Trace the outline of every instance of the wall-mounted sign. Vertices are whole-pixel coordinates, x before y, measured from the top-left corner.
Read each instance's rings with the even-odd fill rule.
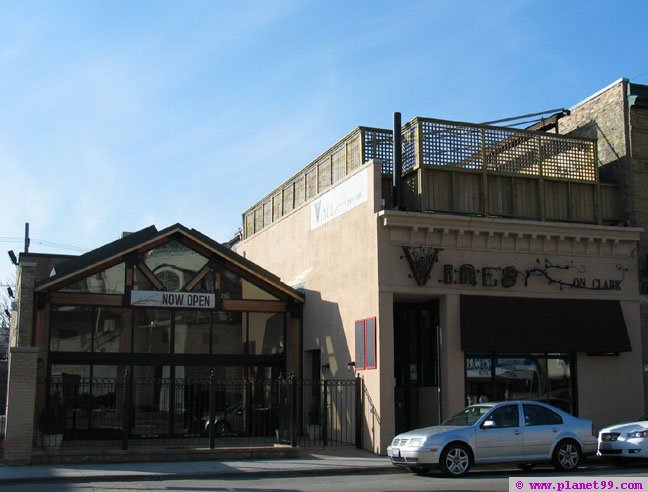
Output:
[[[216,294],[204,293],[177,292],[155,291],[149,291],[133,290],[131,293],[131,305],[142,307],[160,307],[171,308],[194,309],[214,309],[216,305]]]
[[[426,284],[431,270],[437,260],[439,252],[443,249],[421,246],[404,246],[402,247],[411,270],[418,285],[422,286]]]
[[[526,287],[530,277],[540,277],[550,284],[556,285],[561,289],[566,288],[593,290],[621,290],[627,269],[620,264],[614,265],[617,272],[616,278],[605,278],[589,275],[585,266],[577,266],[570,262],[556,264],[547,259],[542,262],[536,258],[536,265],[519,271],[515,266],[484,266],[477,268],[471,264],[463,264],[459,266],[447,264],[443,266],[443,277],[437,282],[447,284],[466,284],[475,286],[479,283],[484,287],[500,287],[508,288],[521,284]]]
[[[367,201],[368,177],[367,168],[336,186],[311,203],[311,231],[326,223],[340,216],[359,205]]]

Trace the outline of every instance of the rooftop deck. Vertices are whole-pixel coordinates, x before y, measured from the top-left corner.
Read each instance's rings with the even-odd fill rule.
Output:
[[[426,118],[416,118],[402,127],[402,206],[410,211],[452,213],[538,220],[609,224],[618,223],[621,218],[617,186],[599,183],[596,149],[597,140],[502,127],[453,122]],[[391,176],[393,171],[392,130],[358,127],[295,175],[243,213],[243,238],[251,236],[325,191],[371,159],[382,161],[383,184],[382,193],[386,208],[392,208]]]

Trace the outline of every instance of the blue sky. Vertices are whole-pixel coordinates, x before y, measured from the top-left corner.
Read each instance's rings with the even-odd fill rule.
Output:
[[[0,218],[0,241],[6,250],[21,251],[25,221],[30,223],[31,252],[79,253],[117,239],[122,233],[154,224],[160,229],[179,222],[221,241],[230,239],[241,225],[241,213],[358,125],[390,128],[394,110],[402,113],[404,123],[417,115],[476,123],[573,105],[622,76],[648,85],[648,4],[645,0],[497,1],[262,0],[254,1],[0,1],[0,165],[4,211]],[[15,272],[5,252],[0,259],[1,283]]]

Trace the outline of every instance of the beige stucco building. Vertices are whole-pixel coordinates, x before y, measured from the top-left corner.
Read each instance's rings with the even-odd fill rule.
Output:
[[[383,454],[395,432],[436,423],[478,399],[540,399],[592,420],[598,427],[643,413],[643,386],[639,295],[636,250],[641,229],[622,226],[617,188],[599,181],[595,140],[418,118],[401,128],[402,143],[393,147],[403,155],[401,180],[392,189],[392,150],[392,131],[358,128],[243,214],[243,238],[236,251],[280,276],[283,282],[305,290],[304,325],[304,374],[327,379],[347,379],[359,374],[364,380],[363,447]]]

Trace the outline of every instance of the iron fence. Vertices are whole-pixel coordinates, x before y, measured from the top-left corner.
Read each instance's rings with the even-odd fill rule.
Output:
[[[359,404],[361,380],[331,380],[315,381],[281,378],[270,380],[222,380],[214,377],[201,379],[137,379],[126,376],[119,379],[90,379],[66,376],[42,381],[41,402],[36,445],[44,447],[112,446],[124,449],[139,445],[187,445],[216,447],[237,445],[282,443],[297,446],[359,445]]]

